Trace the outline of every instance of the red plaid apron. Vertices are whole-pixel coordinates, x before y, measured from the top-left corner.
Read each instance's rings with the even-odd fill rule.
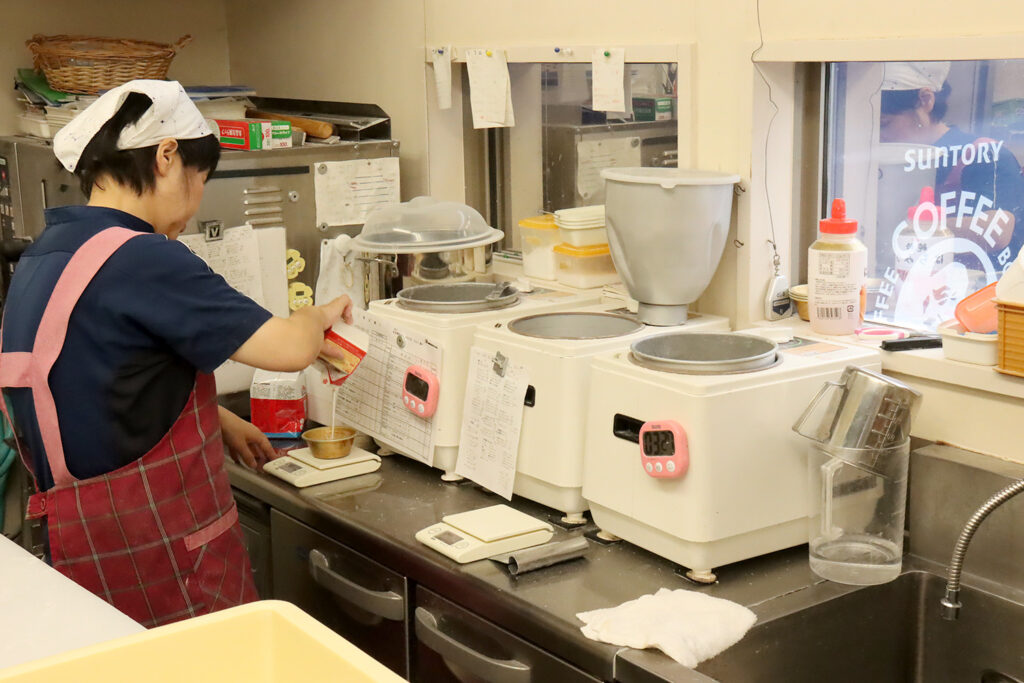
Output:
[[[122,244],[141,233],[122,228],[108,228],[87,241],[72,257],[55,287],[41,321],[32,352],[0,354],[0,387],[30,387],[45,451],[56,486],[30,497],[28,517],[47,519],[52,564],[57,570],[149,628],[258,599],[238,522],[238,515],[226,471],[213,375],[198,374],[194,388],[181,414],[161,441],[137,461],[104,475],[78,481],[67,470],[54,401],[48,385],[48,375],[62,349],[72,309],[97,271]],[[4,416],[9,420],[4,402],[0,400]]]

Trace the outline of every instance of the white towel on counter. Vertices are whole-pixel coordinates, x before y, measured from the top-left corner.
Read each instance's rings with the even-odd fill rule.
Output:
[[[683,589],[671,590],[662,587],[657,593],[645,595],[615,607],[583,612],[575,615],[586,624],[580,629],[584,635],[592,640],[641,649],[656,647],[684,666],[691,668],[725,650],[740,640],[756,621],[756,615],[749,609],[734,602]]]

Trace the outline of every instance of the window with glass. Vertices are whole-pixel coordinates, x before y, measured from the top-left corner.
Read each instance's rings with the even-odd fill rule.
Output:
[[[957,302],[997,279],[1005,267],[1015,259],[1024,241],[1024,181],[1020,162],[1024,157],[1024,59],[939,62],[837,63],[830,65],[825,152],[825,206],[838,196],[846,199],[848,215],[860,221],[858,235],[869,250],[866,319],[932,330],[940,323],[953,318]]]

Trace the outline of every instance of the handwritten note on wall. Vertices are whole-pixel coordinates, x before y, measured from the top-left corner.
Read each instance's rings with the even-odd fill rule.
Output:
[[[622,112],[626,110],[625,100],[624,75],[625,50],[622,48],[594,49],[592,60],[592,109],[601,111]]]
[[[509,127],[516,125],[512,107],[511,88],[506,57],[503,50],[475,48],[467,50],[465,55],[470,83],[470,98],[474,128]]]
[[[318,163],[313,166],[317,224],[331,226],[354,225],[364,223],[368,214],[378,207],[400,202],[399,160],[396,156],[387,158],[365,159]]]
[[[431,61],[433,68],[438,108],[442,110],[450,109],[452,105],[451,67],[452,53],[451,45],[438,48],[432,48],[431,53]]]
[[[455,467],[457,473],[508,499],[512,498],[525,398],[530,378],[525,367],[506,360],[503,375],[495,371],[494,353],[473,346],[471,351],[458,460]]]

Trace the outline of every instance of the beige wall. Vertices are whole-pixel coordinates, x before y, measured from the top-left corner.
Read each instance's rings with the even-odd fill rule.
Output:
[[[30,2],[23,0],[0,0],[0,76],[4,93],[0,98],[0,135],[13,134],[17,129],[16,116],[23,110],[8,87],[17,67],[31,67],[31,55],[24,43],[35,33],[50,35],[68,33],[138,39],[172,43],[185,34],[191,34],[194,40],[177,55],[171,65],[169,76],[188,84],[217,84],[230,82],[226,25],[223,0],[148,0],[141,2],[126,0],[49,0],[42,2]]]
[[[401,142],[402,196],[406,199],[428,192],[426,167],[427,128],[424,50],[423,45],[424,25],[423,2],[416,0],[374,0],[368,3],[349,0],[300,0],[284,3],[266,0],[226,0],[232,77],[235,82],[252,85],[263,95],[379,104],[393,119],[393,136]]]

